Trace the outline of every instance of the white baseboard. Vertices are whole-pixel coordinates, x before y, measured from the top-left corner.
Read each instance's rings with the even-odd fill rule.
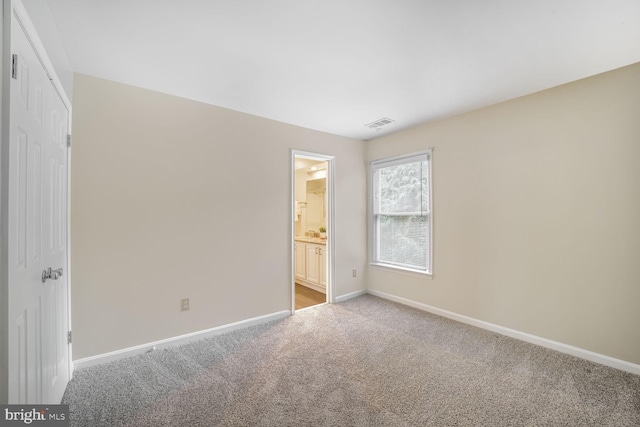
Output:
[[[640,375],[640,365],[590,351],[562,343],[515,330],[476,319],[407,299],[390,294],[374,290],[368,290],[367,293],[382,298],[396,302],[434,314],[464,323],[537,345],[564,353],[583,359],[611,367],[637,375]]]
[[[291,311],[287,310],[265,315],[209,329],[186,334],[140,345],[76,360],[72,361],[74,370],[85,368],[148,352],[154,350],[187,343],[193,341],[217,335],[239,329],[285,318],[291,315]]]
[[[352,298],[358,297],[358,296],[366,294],[368,292],[365,290],[360,290],[362,291],[358,291],[342,295],[335,298],[335,302],[337,303],[345,301]]]

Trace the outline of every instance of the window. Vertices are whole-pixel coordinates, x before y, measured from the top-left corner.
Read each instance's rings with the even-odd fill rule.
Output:
[[[431,174],[431,149],[429,151],[401,157],[371,162],[373,205],[373,264],[422,272],[432,274],[431,256],[432,250]]]

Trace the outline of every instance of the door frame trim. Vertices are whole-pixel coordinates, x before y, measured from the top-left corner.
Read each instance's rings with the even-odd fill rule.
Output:
[[[3,273],[0,277],[0,293],[3,303],[0,307],[0,325],[0,340],[4,343],[8,343],[8,294],[9,290],[8,271],[8,254],[10,249],[6,243],[8,234],[9,197],[10,125],[10,97],[11,41],[12,20],[15,15],[17,24],[20,25],[32,46],[52,85],[68,111],[68,133],[71,134],[72,110],[72,105],[38,34],[21,0],[2,0],[2,21],[0,29],[2,33],[2,66],[0,92],[2,96],[1,116],[0,155],[0,225],[3,244],[0,248],[0,266]],[[69,329],[71,329],[71,296],[70,239],[70,147],[67,151],[67,210],[66,215],[67,233],[67,245],[66,250],[67,262],[65,274],[67,278],[67,316]],[[8,366],[9,349],[7,345],[1,345],[0,355],[0,402],[7,402],[9,397],[8,382],[9,377]],[[68,357],[69,380],[73,377],[72,347],[69,343],[68,348],[69,352]]]
[[[297,157],[327,162],[327,257],[326,274],[327,282],[326,289],[327,303],[333,304],[335,301],[335,183],[335,156],[293,149],[292,148],[290,158],[290,269],[291,309],[291,314],[295,314],[295,220],[295,161]]]

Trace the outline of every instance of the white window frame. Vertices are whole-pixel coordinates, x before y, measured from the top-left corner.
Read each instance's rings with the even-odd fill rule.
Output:
[[[370,162],[370,180],[371,202],[370,206],[371,212],[370,218],[371,224],[371,265],[394,269],[413,272],[426,275],[433,275],[433,209],[432,174],[432,147],[428,150],[390,158],[386,158]],[[417,268],[405,265],[386,262],[378,260],[378,257],[380,245],[378,233],[379,226],[375,207],[377,187],[376,176],[376,171],[384,168],[402,164],[419,162],[426,161],[428,173],[427,181],[428,189],[428,203],[429,209],[426,213],[427,221],[427,225],[429,236],[427,244],[427,265],[426,269]]]

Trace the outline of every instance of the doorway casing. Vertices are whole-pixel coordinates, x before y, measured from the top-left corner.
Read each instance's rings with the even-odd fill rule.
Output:
[[[291,150],[290,175],[290,276],[291,302],[291,313],[295,314],[295,217],[296,213],[295,198],[295,191],[296,169],[295,162],[297,158],[327,162],[327,181],[326,185],[327,197],[327,242],[326,247],[327,251],[326,274],[327,281],[326,288],[327,303],[334,303],[335,299],[335,200],[334,182],[335,157],[329,155],[297,150]]]

